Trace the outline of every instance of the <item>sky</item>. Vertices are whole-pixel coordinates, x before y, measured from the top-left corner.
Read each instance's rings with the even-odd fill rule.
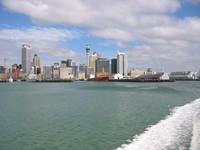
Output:
[[[89,43],[91,48],[90,53],[97,52],[101,53],[102,57],[110,59],[117,57],[118,51],[126,53],[128,58],[128,69],[140,69],[145,70],[149,67],[158,72],[163,71],[167,72],[180,71],[199,71],[200,67],[200,0],[100,0],[46,0],[0,0],[0,66],[5,64],[8,66],[15,63],[21,64],[21,45],[25,43],[30,45],[32,57],[35,53],[40,57],[42,65],[51,65],[62,60],[72,59],[78,64],[86,64],[86,51],[85,53],[86,44]]]

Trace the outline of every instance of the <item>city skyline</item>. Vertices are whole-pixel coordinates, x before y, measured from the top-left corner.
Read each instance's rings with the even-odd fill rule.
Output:
[[[0,43],[1,60],[0,65],[4,64],[4,59],[7,59],[7,66],[16,63],[20,64],[21,57],[20,53],[22,44],[25,43],[32,46],[31,59],[35,53],[41,58],[41,67],[46,64],[51,65],[56,62],[63,60],[71,59],[75,61],[79,64],[86,64],[85,45],[90,42],[90,53],[97,52],[102,54],[102,58],[106,58],[111,59],[115,58],[118,50],[127,54],[128,60],[128,69],[140,69],[145,70],[149,67],[156,71],[163,71],[167,72],[178,71],[199,71],[200,66],[199,61],[200,57],[200,53],[199,49],[200,45],[200,2],[197,0],[161,0],[145,1],[147,0],[133,1],[128,0],[122,1],[118,0],[116,1],[112,0],[97,2],[85,1],[77,0],[72,2],[60,0],[55,2],[40,0],[34,1],[2,0],[0,3]]]

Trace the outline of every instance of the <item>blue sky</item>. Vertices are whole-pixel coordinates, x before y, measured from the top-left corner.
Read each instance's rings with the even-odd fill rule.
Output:
[[[111,59],[116,57],[118,50],[122,51],[127,53],[129,69],[141,69],[145,70],[150,67],[155,71],[164,71],[168,72],[175,71],[199,71],[200,65],[200,0],[134,0],[103,0],[99,1],[87,0],[59,0],[55,1],[49,0],[0,0],[0,65],[3,65],[3,59],[8,58],[7,65],[14,63],[21,63],[21,44],[24,43],[31,45],[32,56],[36,53],[41,59],[42,65],[46,64],[51,65],[55,62],[60,62],[61,60],[72,59],[79,64],[86,63],[85,48],[86,44],[90,42],[91,53],[96,51],[101,53],[103,57]]]

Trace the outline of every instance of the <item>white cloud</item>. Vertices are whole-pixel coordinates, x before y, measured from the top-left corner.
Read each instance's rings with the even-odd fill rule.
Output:
[[[117,47],[124,47],[124,48],[128,46],[119,41],[117,41],[116,44]]]
[[[77,25],[95,26],[100,26],[109,25],[113,20],[115,24],[118,23],[129,18],[128,21],[133,15],[137,16],[138,14],[145,13],[164,13],[173,12],[180,7],[178,0],[150,0],[152,1],[144,0],[103,0],[99,1],[87,0],[59,0],[55,1],[49,0],[11,0],[13,1],[7,0],[3,0],[2,2],[4,6],[11,10],[16,12],[23,13],[31,17],[35,22],[40,23],[66,24]]]
[[[80,26],[84,26],[91,27],[90,33],[98,37],[109,39],[113,39],[118,41],[142,41],[140,40],[150,41],[153,39],[162,39],[167,40],[183,38],[193,40],[199,40],[199,35],[196,33],[199,33],[200,19],[198,18],[188,18],[181,20],[167,15],[176,11],[176,10],[182,6],[178,0],[132,0],[104,0],[100,1],[86,0],[75,0],[71,1],[67,0],[59,0],[55,1],[49,0],[11,0],[3,0],[2,2],[4,6],[10,10],[25,14],[31,17],[34,22],[40,24],[58,24]],[[63,36],[70,36],[71,32],[65,30],[63,34],[59,33],[59,37],[63,38]],[[48,37],[51,38],[51,35]]]
[[[99,1],[89,0],[55,0],[57,1],[49,0],[2,0],[2,4],[9,10],[25,14],[31,18],[35,24],[54,24],[71,25],[75,28],[84,26],[89,28],[89,33],[98,37],[113,40],[117,47],[126,47],[122,42],[132,42],[132,45],[136,42],[144,43],[142,46],[129,46],[129,48],[127,43],[127,52],[129,56],[130,67],[138,67],[145,68],[148,66],[152,66],[158,69],[161,64],[168,70],[172,67],[178,69],[178,68],[185,69],[189,68],[194,69],[195,64],[197,63],[200,55],[199,47],[200,43],[200,18],[196,17],[186,17],[182,19],[172,16],[175,11],[181,7],[181,0],[103,0]],[[62,56],[62,53],[68,52],[70,56],[76,55],[73,52],[60,45],[62,40],[80,38],[81,33],[77,31],[73,31],[51,28],[42,28],[34,27],[23,30],[0,30],[0,38],[15,41],[19,40],[36,41],[40,41],[44,42],[39,44],[45,48],[42,51],[48,52],[52,55]],[[57,45],[59,49],[65,49],[60,53],[54,53],[54,51],[48,49],[56,49]],[[198,5],[199,0],[187,0]],[[54,43],[54,44],[45,45],[50,41]]]
[[[72,31],[65,29],[48,28],[34,27],[30,27],[32,28],[14,29],[1,29],[0,32],[0,39],[10,40],[15,41],[21,40],[40,41],[52,41],[56,42],[63,41],[70,39],[78,38],[81,36],[80,33],[81,32],[75,31],[72,30]]]
[[[199,49],[200,43],[194,43],[182,41],[165,41],[165,43],[159,44],[154,44],[138,46],[133,47],[127,50],[127,53],[129,57],[129,67],[132,68],[137,68],[146,70],[147,66],[152,68],[156,71],[160,71],[163,69],[168,72],[173,71],[183,71],[183,70],[187,71],[189,70],[196,71],[200,68],[198,62],[200,59]]]
[[[64,59],[76,57],[77,53],[72,50],[69,49],[61,43],[64,41],[66,41],[71,39],[78,38],[82,35],[79,31],[63,29],[50,28],[32,27],[33,28],[15,29],[1,29],[0,32],[0,47],[1,57],[8,57],[9,55],[9,60],[13,60],[10,62],[14,62],[14,60],[16,60],[15,62],[20,63],[21,57],[21,46],[24,42],[25,43],[29,44],[31,46],[32,56],[33,54],[34,53],[45,54],[48,59],[55,60],[57,59],[55,58]],[[44,58],[43,61],[47,61],[48,60]]]
[[[77,53],[72,50],[68,49],[67,47],[55,42],[36,41],[24,41],[23,43],[19,41],[15,41],[5,40],[0,39],[0,52],[1,54],[0,59],[2,59],[7,58],[8,60],[9,65],[16,63],[20,64],[21,62],[21,45],[24,43],[29,44],[31,47],[31,51],[32,57],[35,53],[42,58],[41,59],[41,60],[44,65],[45,63],[46,62],[51,62],[51,64],[54,62],[60,62],[61,59],[65,60],[71,58],[75,58],[77,57]],[[0,65],[4,65],[2,61]]]

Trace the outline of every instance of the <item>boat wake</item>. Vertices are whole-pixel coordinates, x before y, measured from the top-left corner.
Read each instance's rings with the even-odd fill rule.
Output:
[[[124,144],[120,147],[116,149],[119,150],[189,150],[200,150],[200,99],[198,99],[190,103],[180,107],[174,108],[169,116],[166,117],[166,119],[162,120],[155,125],[152,126],[147,128],[145,132],[138,136],[135,136],[133,140],[132,139],[130,144]]]

